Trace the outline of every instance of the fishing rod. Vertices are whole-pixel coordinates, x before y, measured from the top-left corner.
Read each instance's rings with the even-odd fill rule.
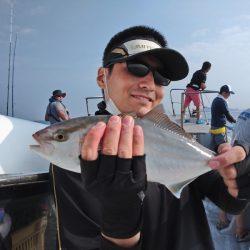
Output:
[[[10,76],[11,60],[12,43],[12,35],[13,19],[13,10],[14,6],[12,1],[11,3],[10,10],[10,28],[9,45],[9,59],[8,72],[8,76],[7,93],[7,100],[6,115],[10,114],[9,113],[9,99],[10,83]]]
[[[14,117],[14,77],[15,61],[16,48],[17,40],[17,34],[16,32],[14,47],[13,55],[12,70],[12,117]]]

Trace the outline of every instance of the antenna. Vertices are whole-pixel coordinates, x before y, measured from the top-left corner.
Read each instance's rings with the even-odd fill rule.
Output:
[[[12,35],[13,19],[13,2],[11,2],[10,20],[10,33],[9,40],[10,38],[9,43],[9,60],[8,73],[8,77],[7,94],[7,108],[6,115],[10,114],[9,113],[9,97],[10,81],[10,73],[11,61],[11,57],[12,41]]]
[[[16,48],[17,38],[17,34],[16,32],[14,47],[13,55],[12,70],[12,117],[14,117],[14,77],[15,61],[15,56]]]

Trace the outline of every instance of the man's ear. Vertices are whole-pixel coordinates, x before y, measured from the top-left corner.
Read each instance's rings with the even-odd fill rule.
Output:
[[[105,68],[101,67],[98,69],[97,78],[96,77],[97,81],[97,82],[100,88],[104,89],[105,87]]]

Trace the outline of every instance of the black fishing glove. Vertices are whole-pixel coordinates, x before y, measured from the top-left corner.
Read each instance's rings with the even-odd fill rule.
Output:
[[[115,156],[109,156],[100,154],[97,160],[91,161],[80,160],[82,177],[86,188],[89,192],[99,200],[102,208],[102,232],[107,236],[122,239],[130,238],[140,231],[142,223],[142,206],[145,193],[147,180],[146,179],[146,173],[145,156],[137,156],[130,159],[126,159]]]
[[[239,191],[238,196],[239,199],[243,199],[250,200],[250,157],[249,150],[250,146],[248,142],[236,140],[233,145],[234,146],[242,146],[245,151],[247,156],[246,157],[243,161],[240,162],[235,164],[235,167],[237,172],[237,176],[236,180]]]

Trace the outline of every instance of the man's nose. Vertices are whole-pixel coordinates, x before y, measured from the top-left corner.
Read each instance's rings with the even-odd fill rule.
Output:
[[[140,80],[139,86],[142,88],[146,88],[150,90],[154,90],[155,88],[155,83],[153,73],[150,71],[146,76],[142,77],[141,82]]]

